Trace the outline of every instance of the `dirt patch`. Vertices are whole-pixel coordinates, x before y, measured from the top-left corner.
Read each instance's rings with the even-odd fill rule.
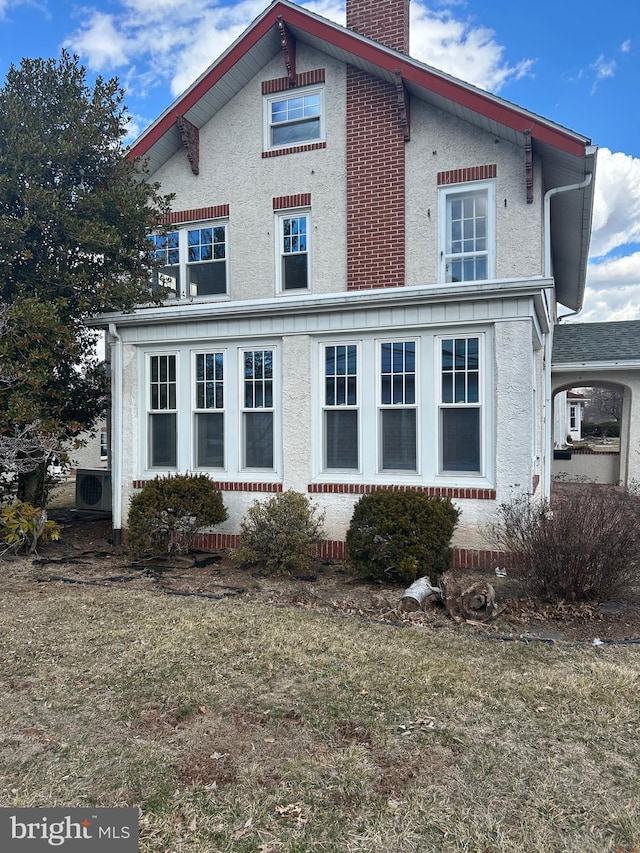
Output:
[[[475,631],[508,637],[554,641],[613,642],[640,638],[640,594],[630,595],[626,600],[580,605],[543,603],[529,598],[516,577],[490,577],[501,612],[488,623],[453,625],[438,601],[417,613],[402,613],[398,608],[403,589],[396,586],[366,583],[353,578],[341,562],[317,562],[305,576],[272,577],[239,565],[231,551],[199,553],[173,559],[135,562],[124,548],[112,545],[110,519],[54,510],[50,515],[57,518],[63,530],[60,542],[43,544],[36,557],[4,557],[4,564],[15,580],[27,584],[49,582],[123,586],[175,595],[197,596],[213,600],[229,598],[332,612],[340,616],[367,618],[377,621],[421,629]],[[463,586],[489,576],[471,572],[460,572],[457,576]]]

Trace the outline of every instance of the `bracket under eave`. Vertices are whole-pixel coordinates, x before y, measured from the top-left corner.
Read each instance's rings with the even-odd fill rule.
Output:
[[[177,118],[177,124],[180,132],[183,145],[185,147],[188,159],[190,163],[191,169],[194,175],[199,175],[199,129],[180,114]]]
[[[296,43],[294,38],[288,30],[280,14],[277,18],[277,23],[279,34],[281,48],[283,55],[289,81],[289,86],[296,87]]]
[[[403,130],[404,141],[408,142],[410,138],[409,105],[406,91],[400,69],[395,70],[395,78],[399,112],[401,125]]]

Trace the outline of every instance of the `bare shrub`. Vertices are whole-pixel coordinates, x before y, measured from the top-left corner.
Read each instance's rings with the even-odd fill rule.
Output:
[[[551,503],[535,500],[529,495],[522,495],[498,507],[498,519],[491,529],[492,537],[497,547],[509,553],[512,568],[517,569],[532,595],[541,595],[551,600],[579,602],[591,600],[603,600],[626,593],[640,580],[640,497],[626,490],[593,485],[566,487]]]
[[[257,565],[270,574],[293,573],[307,570],[316,553],[317,547],[323,538],[324,513],[319,513],[307,496],[289,489],[264,501],[256,501],[249,507],[241,525],[241,532],[237,555],[238,559],[252,565]]]

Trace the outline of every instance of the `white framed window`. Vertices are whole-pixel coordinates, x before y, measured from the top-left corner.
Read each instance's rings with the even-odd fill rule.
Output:
[[[254,349],[241,351],[242,365],[242,399],[241,403],[242,423],[242,455],[241,466],[243,470],[266,470],[271,471],[275,470],[274,439],[274,349]]]
[[[483,339],[478,336],[442,337],[439,342],[440,370],[439,436],[439,473],[483,474],[483,421],[482,391],[483,385],[480,367],[483,360],[481,349]]]
[[[225,469],[225,354],[222,350],[193,353],[193,387],[194,399],[193,403],[194,421],[194,467],[199,468],[208,468]]]
[[[100,434],[100,457],[102,461],[108,458],[108,437],[106,428],[102,428]]]
[[[176,469],[177,465],[177,399],[178,395],[177,354],[153,354],[148,356],[147,419],[147,441],[148,455],[147,464],[148,468]]]
[[[263,105],[264,135],[264,147],[266,151],[317,142],[325,141],[325,121],[324,86],[317,86],[264,96]]]
[[[463,185],[442,187],[439,196],[440,226],[440,280],[445,283],[452,283],[487,280],[495,278],[495,181],[486,181]]]
[[[417,448],[418,421],[417,376],[417,340],[392,340],[379,343],[378,394],[378,467],[381,472],[392,471],[416,472],[418,467]]]
[[[277,287],[280,292],[298,291],[310,288],[311,274],[311,214],[309,209],[283,211],[276,215],[277,226],[276,231],[277,238],[276,255],[276,277]]]
[[[162,265],[154,273],[152,285],[154,289],[164,289],[177,298],[191,298],[203,296],[220,296],[228,294],[228,222],[220,220],[212,222],[186,226],[164,234],[150,234],[152,258]]]
[[[328,344],[323,347],[323,470],[358,470],[360,466],[359,455],[359,392],[358,345],[354,343]]]

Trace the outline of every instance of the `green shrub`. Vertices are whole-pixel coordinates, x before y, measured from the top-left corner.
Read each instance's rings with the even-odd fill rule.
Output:
[[[425,574],[437,576],[450,568],[452,555],[450,543],[460,512],[449,499],[431,497],[416,491],[393,491],[379,490],[363,496],[355,506],[346,539],[349,563],[355,572],[365,578],[409,584],[418,577]]]
[[[189,551],[194,537],[201,528],[215,525],[227,519],[227,512],[220,492],[206,475],[180,475],[157,478],[146,483],[141,492],[131,499],[129,517],[129,547],[138,556],[163,556],[175,553],[185,553]]]
[[[249,508],[241,524],[241,532],[237,556],[241,561],[258,566],[272,574],[301,572],[307,570],[316,554],[317,546],[323,537],[324,514],[318,512],[307,496],[288,489],[264,501],[256,501]]]
[[[39,541],[58,540],[60,536],[60,529],[56,522],[47,519],[47,514],[45,510],[15,499],[11,504],[4,506],[0,509],[0,541],[6,546],[3,552],[10,551],[17,553],[21,550],[30,553],[35,553]]]
[[[592,600],[600,601],[624,594],[640,581],[640,498],[627,490],[598,485],[571,484],[559,489],[551,504],[533,499],[531,495],[522,495],[499,507],[497,520],[491,529],[494,545],[505,552],[505,562],[518,572],[530,593],[555,601],[582,602]]]

